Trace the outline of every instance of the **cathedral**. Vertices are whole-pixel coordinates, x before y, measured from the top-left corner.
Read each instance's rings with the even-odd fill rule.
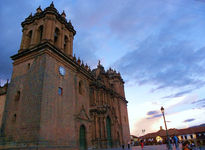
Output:
[[[13,68],[11,80],[2,87],[0,87],[0,125],[1,129],[0,136],[0,149],[14,149],[56,150],[60,149],[71,150],[101,149],[116,148],[123,146],[127,147],[130,140],[130,135],[127,108],[127,102],[124,91],[124,82],[119,73],[112,69],[105,70],[99,60],[97,68],[91,70],[89,66],[82,61],[73,54],[73,42],[76,32],[70,21],[67,21],[65,12],[59,13],[52,2],[48,7],[43,10],[39,7],[34,15],[29,15],[22,23],[22,38],[20,48],[17,54],[11,56],[13,63]]]

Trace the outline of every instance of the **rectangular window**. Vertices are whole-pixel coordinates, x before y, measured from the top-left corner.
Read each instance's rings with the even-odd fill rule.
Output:
[[[63,90],[60,86],[58,89],[58,95],[62,95],[63,94]]]

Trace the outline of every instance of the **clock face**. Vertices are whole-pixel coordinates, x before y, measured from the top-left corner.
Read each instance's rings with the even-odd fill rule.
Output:
[[[59,72],[63,77],[65,75],[65,71],[64,67],[60,66],[59,68]]]

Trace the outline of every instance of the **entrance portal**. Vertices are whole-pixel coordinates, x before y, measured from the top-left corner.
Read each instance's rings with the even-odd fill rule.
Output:
[[[84,125],[81,125],[80,127],[79,140],[80,146],[80,150],[86,150],[86,130]]]
[[[108,146],[111,147],[112,147],[112,143],[111,130],[111,120],[109,116],[106,118],[106,122],[107,134]]]

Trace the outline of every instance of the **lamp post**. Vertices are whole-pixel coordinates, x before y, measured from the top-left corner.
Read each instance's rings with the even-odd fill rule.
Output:
[[[167,128],[165,117],[164,113],[164,109],[165,108],[161,107],[161,111],[163,116],[165,126],[167,138],[168,146],[168,150],[172,150],[171,143],[170,145],[170,140]]]

